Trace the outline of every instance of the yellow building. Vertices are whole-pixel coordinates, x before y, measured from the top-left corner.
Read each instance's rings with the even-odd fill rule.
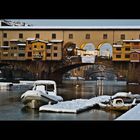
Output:
[[[63,40],[49,40],[49,43],[47,45],[46,60],[62,60],[62,56],[63,46]]]
[[[26,41],[26,60],[44,60],[42,61],[49,60],[47,61],[54,60],[61,60],[62,58],[62,46],[63,41],[61,40],[52,40],[48,41],[32,38],[28,38]]]
[[[31,50],[32,54],[31,57],[32,55],[32,60],[46,60],[46,55],[47,43],[49,42],[42,40],[35,40],[31,42],[31,46],[32,52]],[[25,52],[28,54],[29,54],[29,52]]]
[[[132,62],[133,58],[134,60],[136,59],[140,59],[138,57],[140,55],[136,56],[136,52],[137,54],[139,50],[140,52],[140,41],[139,39],[133,40],[133,39],[131,40],[123,40],[123,43],[121,44],[114,44],[113,47],[113,56],[112,60],[115,61],[128,61]],[[135,58],[133,57],[137,57],[138,58]],[[133,54],[134,52],[135,54],[135,55]]]

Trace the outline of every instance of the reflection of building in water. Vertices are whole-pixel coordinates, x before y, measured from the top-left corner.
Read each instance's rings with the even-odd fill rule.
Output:
[[[103,91],[104,81],[103,79],[98,79],[97,82],[98,95],[97,93],[98,97],[99,96],[103,95]]]

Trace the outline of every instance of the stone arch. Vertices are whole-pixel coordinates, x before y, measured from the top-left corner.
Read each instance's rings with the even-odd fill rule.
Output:
[[[98,53],[96,50],[96,48],[94,44],[92,43],[83,43],[80,47],[80,49],[87,51],[84,53],[91,55],[97,55]]]
[[[91,51],[91,50],[95,50],[96,48],[94,44],[92,43],[83,43],[80,47],[80,49],[83,49]]]
[[[97,48],[99,52],[99,56],[104,56],[109,58],[112,57],[113,51],[113,47],[111,43],[107,42],[104,42],[100,43],[97,47]]]

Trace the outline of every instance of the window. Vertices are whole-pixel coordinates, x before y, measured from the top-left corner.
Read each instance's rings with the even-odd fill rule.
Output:
[[[56,39],[56,34],[54,32],[52,35],[52,39]]]
[[[41,48],[43,48],[43,45],[41,45]]]
[[[54,57],[57,57],[57,53],[54,53]]]
[[[52,46],[48,45],[47,44],[46,49],[51,49],[51,47]]]
[[[23,53],[19,53],[19,57],[24,57],[26,55]]]
[[[51,53],[47,53],[47,57],[50,57],[51,55]]]
[[[32,57],[32,52],[28,52],[28,57]]]
[[[36,38],[40,38],[40,34],[38,32],[35,37]]]
[[[90,34],[86,34],[86,39],[90,39]]]
[[[36,44],[35,46],[34,44],[34,48],[37,48]]]
[[[19,38],[23,38],[23,34],[21,32],[19,35]]]
[[[54,50],[57,50],[57,46],[54,46]]]
[[[3,44],[4,46],[8,46],[9,44],[9,42],[8,41],[4,41]]]
[[[130,48],[125,48],[125,51],[130,51]]]
[[[3,33],[3,37],[6,38],[7,38],[7,33]]]
[[[116,48],[116,51],[121,51],[121,48]]]
[[[3,54],[4,57],[8,56],[8,54]]]
[[[73,39],[73,34],[69,34],[69,39]]]
[[[125,42],[125,44],[130,44],[130,42]]]
[[[116,55],[116,58],[121,58],[121,55]]]
[[[130,58],[130,55],[129,54],[125,54],[125,58]]]
[[[31,44],[31,41],[27,41],[27,44]]]
[[[108,35],[107,37],[107,34],[103,34],[103,39],[107,39]]]
[[[19,46],[19,48],[17,49],[21,50],[25,50],[25,46]]]
[[[3,50],[9,50],[9,48],[3,48]]]
[[[125,34],[121,34],[121,38],[120,36],[121,40],[123,40],[125,39]]]
[[[134,45],[139,45],[139,42],[134,42]]]
[[[137,58],[137,54],[133,54],[132,56],[133,58]]]

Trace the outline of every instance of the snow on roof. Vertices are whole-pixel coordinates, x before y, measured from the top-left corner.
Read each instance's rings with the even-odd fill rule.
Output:
[[[59,43],[64,41],[62,40],[52,40],[48,41],[53,43],[54,42],[58,42]]]
[[[26,46],[26,44],[24,43],[20,43],[16,45],[20,46]]]
[[[130,39],[132,40],[123,40],[123,42],[140,42],[140,39],[134,39],[136,40]]]
[[[51,46],[53,44],[51,43],[46,44]]]
[[[35,40],[35,38],[28,38],[25,40],[30,41]]]
[[[113,45],[113,47],[122,47],[122,45]]]
[[[10,41],[20,41],[17,39],[10,39]]]
[[[35,42],[39,42],[48,43],[48,41],[37,39],[35,40],[33,40],[32,43]]]
[[[26,30],[32,29],[30,30],[34,29],[36,30],[37,29],[60,29],[58,30],[65,29],[118,29],[116,30],[123,29],[140,29],[140,26],[9,26],[3,27],[5,26],[0,26],[0,29],[5,29],[7,30],[12,29],[10,30],[14,29],[18,30],[19,29],[26,29],[24,30],[28,29]]]
[[[0,46],[2,48],[10,48],[10,46]]]

